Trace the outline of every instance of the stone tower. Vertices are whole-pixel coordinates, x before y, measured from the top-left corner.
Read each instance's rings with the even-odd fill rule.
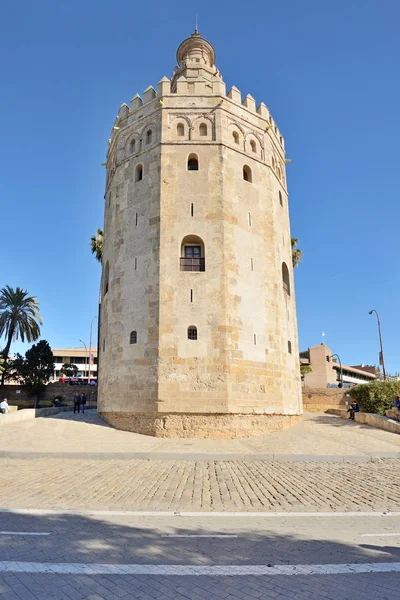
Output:
[[[215,63],[214,47],[196,31],[177,48],[177,65],[170,80],[163,76],[156,91],[152,86],[120,108],[108,143],[100,336],[99,413],[118,428],[164,437],[246,437],[288,427],[301,418],[302,410],[294,288],[283,138],[265,104],[258,105],[250,94],[243,99],[235,86],[228,93]]]

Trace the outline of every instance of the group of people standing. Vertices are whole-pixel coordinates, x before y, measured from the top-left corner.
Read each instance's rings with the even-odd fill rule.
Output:
[[[74,396],[74,415],[76,412],[80,413],[81,411],[81,406],[82,408],[82,414],[84,414],[86,402],[86,394],[84,393],[76,392]]]

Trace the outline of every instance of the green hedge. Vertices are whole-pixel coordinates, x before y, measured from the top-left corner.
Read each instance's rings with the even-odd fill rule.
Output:
[[[364,412],[373,413],[384,415],[386,410],[390,409],[393,405],[394,398],[398,395],[400,397],[400,381],[376,381],[370,383],[356,386],[350,389],[350,394],[358,403]]]

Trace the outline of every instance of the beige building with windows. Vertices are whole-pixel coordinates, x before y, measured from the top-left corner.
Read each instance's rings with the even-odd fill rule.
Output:
[[[65,378],[65,374],[60,371],[64,363],[75,364],[78,370],[77,377],[80,378],[87,378],[89,369],[88,357],[89,347],[87,351],[84,347],[79,347],[77,348],[52,348],[52,352],[54,357],[55,369],[53,376],[50,380],[50,382],[58,381],[63,378]],[[92,348],[91,353],[92,359],[90,367],[90,379],[97,380],[97,348]]]
[[[312,372],[305,374],[303,378],[304,387],[315,388],[337,387],[341,380],[340,369],[340,364],[336,357],[332,357],[332,350],[322,343],[319,345],[311,347],[306,351],[300,352],[300,364],[312,367]],[[345,387],[349,387],[359,384],[364,384],[376,380],[376,374],[365,369],[361,366],[357,367],[342,365],[343,383]]]
[[[245,437],[288,427],[301,419],[302,410],[297,331],[286,174],[284,140],[266,105],[232,87],[228,93],[215,63],[214,47],[196,32],[178,47],[177,64],[171,79],[163,76],[156,91],[152,86],[120,108],[109,140],[105,202],[104,243],[100,332],[99,411],[106,420],[119,428],[160,436],[203,437]]]

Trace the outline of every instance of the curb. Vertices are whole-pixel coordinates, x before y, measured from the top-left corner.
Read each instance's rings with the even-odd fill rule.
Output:
[[[205,461],[258,461],[281,462],[308,462],[331,463],[360,463],[377,462],[381,459],[400,459],[400,452],[374,452],[368,455],[323,455],[301,454],[248,454],[242,453],[220,454],[159,452],[134,452],[130,453],[106,452],[44,452],[8,451],[2,450],[0,454],[0,458],[37,459],[41,458],[64,459],[103,460],[142,460]]]

